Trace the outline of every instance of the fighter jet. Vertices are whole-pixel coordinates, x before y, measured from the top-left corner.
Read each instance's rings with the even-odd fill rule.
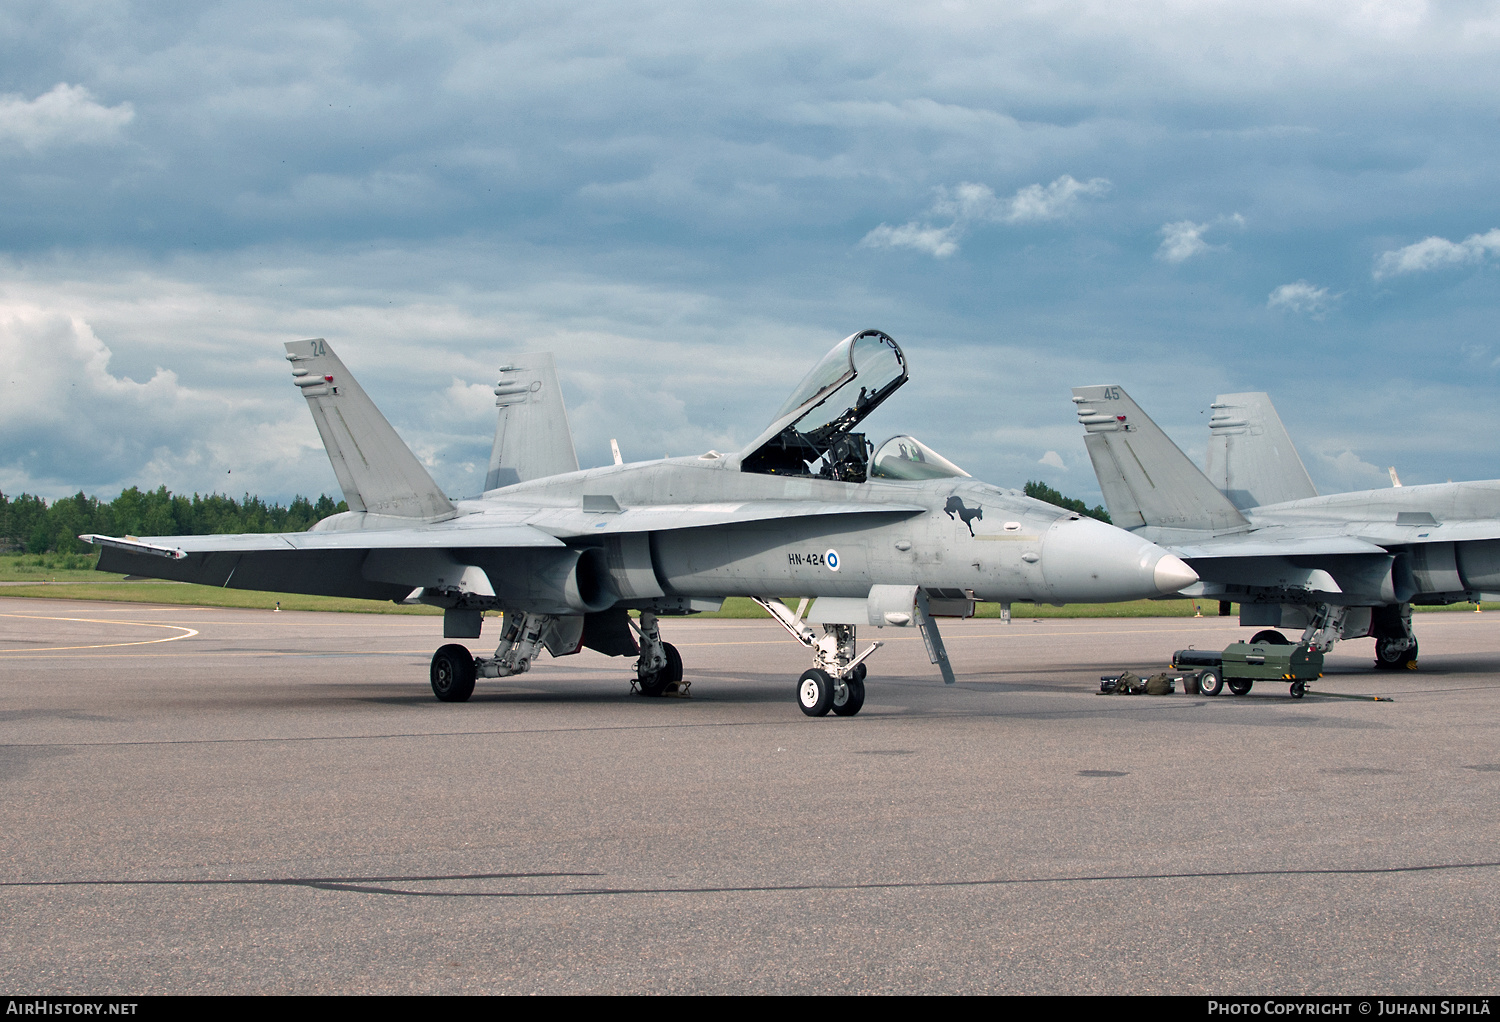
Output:
[[[516,676],[528,670],[542,647],[561,657],[587,647],[611,656],[636,656],[634,684],[643,695],[659,695],[684,681],[681,656],[661,635],[660,618],[715,609],[729,596],[753,597],[812,652],[813,666],[798,679],[797,702],[808,715],[855,715],[863,704],[866,660],[880,643],[856,649],[857,627],[917,627],[946,682],[954,679],[934,617],[971,614],[975,601],[1117,601],[1174,592],[1197,579],[1179,558],[1136,536],[1005,489],[984,485],[912,437],[897,436],[874,450],[854,428],[908,380],[906,356],[889,335],[870,329],[841,340],[806,376],[760,435],[742,450],[579,470],[551,355],[532,355],[502,369],[495,391],[500,411],[485,493],[452,501],[440,490],[324,339],[286,343],[293,382],[307,401],[350,510],[324,519],[304,533],[186,537],[81,537],[102,547],[99,569],[238,588],[422,603],[444,608],[444,638],[478,639],[486,609],[503,612],[495,655],[475,658],[463,643],[444,644],[432,657],[429,682],[440,701],[467,701],[477,680]],[[810,597],[794,610],[777,597]]]
[[[1220,394],[1212,406],[1206,474],[1198,469],[1119,386],[1074,387],[1072,399],[1112,521],[1175,552],[1202,577],[1183,594],[1219,599],[1223,615],[1238,601],[1241,626],[1265,628],[1250,641],[1287,642],[1279,628],[1302,629],[1301,640],[1326,653],[1341,639],[1373,636],[1377,669],[1415,669],[1419,647],[1411,625],[1411,607],[1480,600],[1500,589],[1500,480],[1411,486],[1319,496],[1266,393]]]

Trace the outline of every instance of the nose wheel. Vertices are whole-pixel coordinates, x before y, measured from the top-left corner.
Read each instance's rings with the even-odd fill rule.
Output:
[[[797,693],[798,704],[803,713],[812,717],[821,717],[831,712],[838,716],[854,716],[861,710],[865,700],[865,687],[862,679],[851,676],[858,671],[853,671],[848,679],[841,681],[820,668],[813,668],[805,672],[799,679]]]
[[[852,677],[841,686],[836,686],[831,708],[833,713],[840,716],[855,716],[863,706],[865,698],[865,687],[862,679]],[[862,663],[856,669],[856,673],[861,673],[865,667]]]
[[[834,684],[827,672],[814,667],[803,673],[798,682],[797,695],[799,706],[803,713],[811,717],[821,717],[826,715],[832,707]]]

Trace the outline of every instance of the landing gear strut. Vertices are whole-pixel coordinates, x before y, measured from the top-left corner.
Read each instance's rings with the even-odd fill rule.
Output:
[[[1310,645],[1315,652],[1324,653],[1330,651],[1343,636],[1344,625],[1348,607],[1325,604],[1318,604],[1301,638],[1302,643]]]
[[[490,679],[525,673],[529,670],[548,628],[555,619],[552,615],[506,611],[503,616],[501,637],[493,658],[475,658],[476,673],[480,677]]]

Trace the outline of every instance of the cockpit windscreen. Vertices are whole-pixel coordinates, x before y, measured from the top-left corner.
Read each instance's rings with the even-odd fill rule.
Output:
[[[889,439],[877,449],[871,461],[869,477],[896,480],[921,480],[952,477],[968,477],[969,474],[924,444],[909,435],[901,435]]]

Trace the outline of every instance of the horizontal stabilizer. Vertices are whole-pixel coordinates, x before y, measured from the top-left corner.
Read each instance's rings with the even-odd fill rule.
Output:
[[[93,534],[85,534],[77,537],[82,541],[89,544],[123,550],[133,554],[139,554],[169,558],[175,560],[181,560],[187,556],[186,552],[172,542],[174,538],[170,538],[162,543],[146,543],[134,537],[117,538]]]
[[[1088,386],[1072,389],[1079,422],[1085,427],[1085,442],[1114,524],[1129,529],[1145,526],[1218,532],[1246,528],[1247,520],[1119,386]]]
[[[1268,395],[1259,392],[1219,395],[1212,406],[1210,433],[1205,475],[1237,508],[1244,509],[1318,496],[1317,491]]]
[[[324,339],[314,339],[286,343],[287,358],[292,364],[293,381],[305,397],[350,510],[410,518],[434,518],[452,514],[455,509]]]

